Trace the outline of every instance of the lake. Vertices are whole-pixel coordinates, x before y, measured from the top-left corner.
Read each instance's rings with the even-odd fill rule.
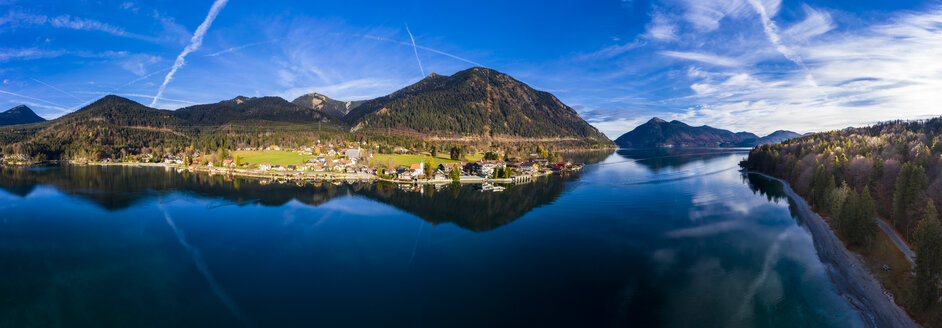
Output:
[[[162,168],[98,167],[0,168],[0,327],[51,326],[144,327],[157,326],[360,327],[400,326],[417,327],[809,327],[862,326],[859,313],[837,293],[815,251],[811,235],[795,218],[778,182],[739,172],[737,164],[748,152],[734,149],[622,150],[590,160],[583,172],[547,177],[500,192],[482,192],[476,185],[411,187],[382,183],[310,183],[299,185],[171,171]]]

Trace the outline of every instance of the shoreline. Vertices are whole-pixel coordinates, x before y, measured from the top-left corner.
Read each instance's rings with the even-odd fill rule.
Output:
[[[897,304],[874,276],[864,266],[855,254],[849,250],[838,238],[827,222],[818,214],[813,211],[805,200],[794,192],[789,184],[783,180],[762,173],[746,170],[746,174],[754,174],[780,182],[787,197],[795,204],[797,213],[811,233],[815,248],[819,258],[825,266],[828,275],[840,294],[846,297],[851,306],[859,309],[864,320],[870,327],[921,327],[904,309]]]
[[[260,171],[232,168],[198,167],[188,167],[175,164],[153,163],[134,163],[118,162],[114,163],[92,162],[64,162],[68,165],[79,166],[120,166],[143,167],[157,167],[171,170],[206,173],[210,175],[222,175],[246,177],[250,178],[295,181],[381,181],[402,184],[446,184],[455,183],[450,179],[429,179],[402,180],[396,179],[386,179],[374,174],[362,173],[305,172],[271,171]],[[476,176],[463,176],[458,183],[463,184],[482,184],[487,183],[518,184],[532,182],[542,177],[551,175],[556,172],[548,170],[542,173],[515,176],[511,178],[484,178]],[[5,164],[16,166],[32,166],[36,164]],[[52,165],[62,165],[61,161]]]

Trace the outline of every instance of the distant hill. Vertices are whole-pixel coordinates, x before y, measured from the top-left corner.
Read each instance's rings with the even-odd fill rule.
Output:
[[[718,129],[706,126],[693,127],[676,120],[668,122],[656,117],[617,138],[614,142],[621,148],[649,148],[672,147],[747,147],[755,145],[760,138],[754,134],[746,132],[735,133],[727,130]]]
[[[45,121],[45,119],[37,115],[28,107],[24,105],[21,105],[0,113],[0,126],[34,123]]]
[[[779,130],[757,140],[756,145],[774,144],[778,144],[787,140],[803,136],[801,134],[791,131],[783,130]]]
[[[365,102],[364,100],[356,101],[338,101],[317,93],[311,93],[300,96],[291,102],[300,106],[317,110],[324,112],[338,119],[343,118],[348,113]]]
[[[582,119],[574,110],[549,93],[535,90],[523,83],[503,73],[485,68],[475,67],[447,76],[432,74],[418,82],[386,96],[364,102],[345,115],[341,120],[351,126],[351,131],[377,131],[420,135],[426,137],[477,137],[488,138],[557,140],[562,139],[576,140],[593,144],[612,144],[609,139]]]
[[[204,150],[223,148],[252,147],[273,144],[298,145],[317,138],[330,137],[343,132],[334,119],[325,113],[296,105],[277,97],[246,98],[240,97],[213,104],[193,106],[177,110],[164,110],[152,108],[119,96],[108,95],[74,112],[55,119],[34,124],[0,127],[0,145],[16,145],[20,151],[33,155],[42,153],[47,159],[116,158],[124,154],[137,154],[148,148],[156,151],[178,151],[191,146]]]
[[[311,122],[330,123],[336,121],[321,111],[315,110],[292,103],[280,97],[248,97],[238,96],[238,97],[212,104],[197,105],[183,108],[173,111],[173,115],[191,124],[208,125],[217,125],[243,121],[253,121],[257,120],[277,122]]]

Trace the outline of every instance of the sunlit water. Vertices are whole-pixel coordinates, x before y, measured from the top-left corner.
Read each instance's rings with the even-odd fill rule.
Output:
[[[497,193],[478,191],[475,186],[430,188],[410,193],[388,184],[261,184],[257,181],[172,172],[157,168],[94,167],[35,169],[2,169],[0,202],[0,326],[104,326],[415,327],[576,327],[631,326],[641,327],[860,326],[859,314],[836,292],[815,252],[810,234],[793,217],[777,183],[736,171],[745,151],[695,149],[680,151],[620,150],[579,174],[545,179]]]

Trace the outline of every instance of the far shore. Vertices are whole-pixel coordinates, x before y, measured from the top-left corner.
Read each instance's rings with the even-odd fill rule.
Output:
[[[818,214],[812,211],[809,204],[792,190],[789,184],[783,180],[762,173],[751,171],[745,171],[749,174],[754,174],[780,182],[787,196],[795,205],[797,214],[803,221],[811,233],[818,256],[825,265],[827,273],[840,293],[856,308],[860,310],[864,321],[871,327],[920,327],[903,308],[896,304],[888,293],[855,254],[850,251],[839,239],[828,223]]]
[[[232,168],[201,166],[185,166],[177,164],[134,162],[94,162],[86,161],[74,162],[23,163],[8,163],[4,165],[27,166],[33,166],[40,164],[62,165],[63,163],[75,166],[119,166],[142,167],[157,167],[179,171],[200,172],[215,175],[222,175],[290,181],[380,181],[405,184],[448,184],[456,182],[450,179],[425,179],[421,178],[408,180],[383,178],[374,174],[364,173],[309,172],[277,171],[267,171],[239,168]],[[548,170],[544,172],[514,176],[510,178],[486,178],[478,176],[461,176],[459,183],[466,184],[498,183],[505,184],[528,183],[538,178],[554,174]]]

